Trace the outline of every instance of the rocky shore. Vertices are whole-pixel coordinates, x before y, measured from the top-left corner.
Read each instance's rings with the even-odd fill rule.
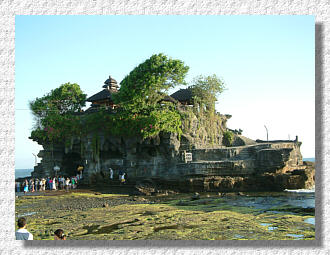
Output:
[[[314,208],[307,203],[311,197],[281,192],[275,193],[246,193],[242,192],[218,193],[161,194],[149,196],[128,195],[132,190],[126,187],[117,189],[105,188],[100,189],[96,187],[92,189],[81,189],[68,192],[62,191],[49,191],[16,197],[16,217],[23,216],[27,217],[29,229],[34,236],[34,240],[51,240],[53,231],[59,228],[64,229],[69,239],[82,240],[123,240],[146,239],[217,240],[217,239],[230,240],[244,239],[249,240],[272,240],[315,239],[315,226],[309,222],[314,218]]]

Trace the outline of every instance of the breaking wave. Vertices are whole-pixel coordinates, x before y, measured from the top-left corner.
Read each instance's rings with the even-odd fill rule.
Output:
[[[294,189],[296,190],[286,189],[283,191],[287,192],[302,193],[315,193],[315,187],[314,185],[312,189]]]

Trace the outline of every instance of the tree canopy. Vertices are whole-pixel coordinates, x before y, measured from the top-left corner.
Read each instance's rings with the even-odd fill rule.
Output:
[[[165,96],[164,92],[173,87],[180,84],[185,84],[184,79],[189,69],[181,60],[172,59],[163,54],[155,54],[133,69],[120,83],[121,86],[118,94],[114,96],[115,101],[122,107],[127,109],[139,111],[139,109],[147,108],[156,105],[159,100]]]
[[[208,109],[214,111],[214,106],[218,96],[225,90],[225,86],[223,81],[215,75],[208,76],[204,76],[200,75],[200,76],[195,77],[192,83],[193,84],[189,86],[189,89],[191,89],[194,96],[194,101],[198,104],[203,107],[204,106]]]
[[[36,99],[30,102],[30,108],[35,116],[41,118],[45,117],[52,112],[58,114],[63,114],[76,112],[81,110],[85,106],[86,94],[83,94],[78,84],[65,83],[59,87],[53,90],[47,94],[40,98],[36,98]]]
[[[86,96],[81,90],[78,84],[65,83],[42,97],[30,102],[30,107],[36,119],[35,129],[31,132],[31,138],[42,141],[62,141],[67,142],[74,136],[83,136],[91,134],[95,136],[101,132],[105,135],[124,136],[139,136],[143,138],[153,137],[162,132],[170,132],[182,135],[182,123],[184,116],[173,103],[160,103],[161,99],[165,97],[167,90],[181,84],[186,84],[185,77],[189,69],[181,60],[170,58],[163,54],[155,54],[133,69],[121,82],[119,92],[113,95],[113,99],[120,108],[110,114],[106,109],[101,107],[97,112],[79,115],[73,114],[80,111],[85,104]],[[224,84],[217,76],[197,76],[190,87],[194,95],[195,103],[214,111],[214,104],[219,94],[224,90]]]
[[[67,129],[73,132],[75,129],[73,124],[77,118],[73,117],[73,113],[79,112],[85,105],[86,95],[81,90],[78,84],[65,83],[45,95],[30,102],[30,108],[35,118],[35,129],[32,133],[32,136],[37,135],[48,138],[48,140],[58,139],[66,133],[62,130]]]

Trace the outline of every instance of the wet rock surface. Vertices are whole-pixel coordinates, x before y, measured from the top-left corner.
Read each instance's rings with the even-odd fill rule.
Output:
[[[236,192],[217,194],[219,193],[198,193],[199,199],[190,199],[197,194],[178,194],[163,196],[130,196],[126,194],[111,193],[103,191],[87,190],[77,190],[72,192],[48,192],[35,196],[31,195],[19,196],[16,200],[16,217],[25,216],[28,220],[29,230],[34,236],[36,240],[51,240],[53,231],[59,228],[64,229],[69,239],[88,240],[101,240],[170,239],[194,240],[198,239],[213,240],[232,240],[239,239],[256,240],[301,239],[315,239],[315,227],[312,223],[314,218],[313,194],[294,194],[282,192],[274,193],[264,193]]]
[[[32,195],[43,196],[45,195],[46,200],[45,201],[47,209],[52,210],[82,210],[82,211],[94,208],[110,207],[125,204],[129,205],[134,204],[151,204],[155,202],[141,197],[128,196],[108,197],[101,196],[100,197],[101,193],[84,193],[89,196],[84,196],[80,197],[74,195],[78,192],[67,193],[64,191],[53,191],[51,192],[45,192],[31,193],[27,196],[21,196],[18,198],[25,199],[29,199]],[[52,196],[63,196],[58,202],[54,203]]]

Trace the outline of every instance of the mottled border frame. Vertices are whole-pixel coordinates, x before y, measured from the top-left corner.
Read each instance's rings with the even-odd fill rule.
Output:
[[[4,254],[43,254],[47,253],[76,254],[195,254],[203,255],[220,253],[226,255],[239,253],[244,254],[329,254],[330,250],[329,219],[330,191],[330,175],[327,171],[329,153],[329,126],[328,113],[330,89],[329,81],[330,73],[330,28],[329,17],[330,3],[326,0],[311,1],[277,0],[240,1],[190,0],[185,1],[165,0],[148,1],[128,0],[103,1],[91,0],[26,0],[1,0],[0,5],[0,66],[0,167],[0,189],[1,193],[0,206],[1,221],[0,242],[0,251]],[[15,17],[19,15],[129,15],[133,14],[146,15],[272,15],[314,15],[316,23],[316,53],[315,106],[316,116],[315,122],[316,128],[316,179],[317,183],[316,192],[316,241],[146,241],[69,241],[60,244],[50,241],[38,241],[22,242],[14,240],[15,214],[14,202],[15,198],[13,185],[15,164],[14,155],[15,143],[15,101],[14,75],[15,69]],[[307,117],[305,121],[315,121]]]

